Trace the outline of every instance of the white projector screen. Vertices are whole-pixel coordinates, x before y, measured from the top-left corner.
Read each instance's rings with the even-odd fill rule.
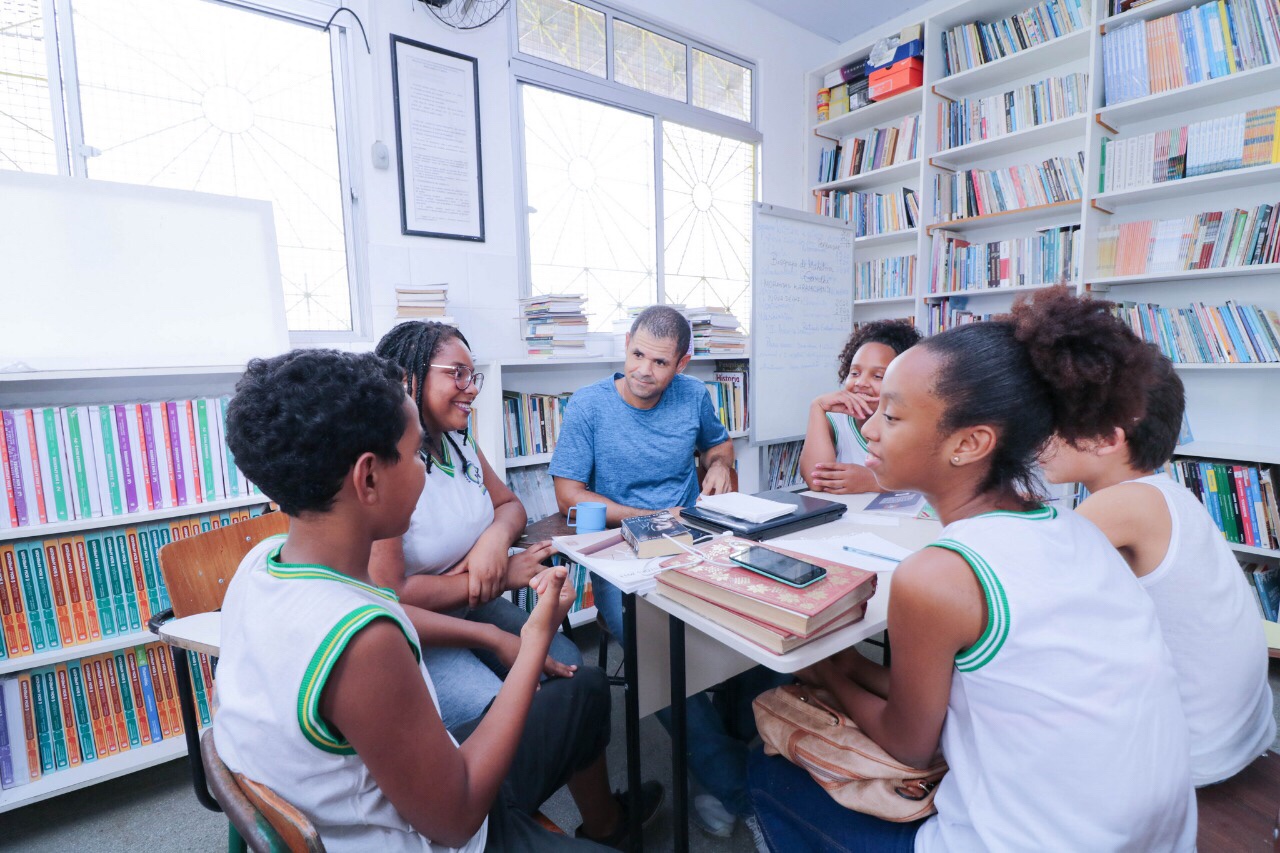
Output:
[[[251,357],[279,354],[289,348],[272,211],[269,202],[101,181],[0,171],[0,381],[6,373],[243,365]]]

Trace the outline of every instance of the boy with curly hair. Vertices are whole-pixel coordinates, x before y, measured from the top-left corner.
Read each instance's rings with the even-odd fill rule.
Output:
[[[801,473],[807,485],[814,491],[844,494],[883,491],[864,464],[867,454],[867,444],[861,433],[861,426],[875,411],[879,400],[880,386],[889,363],[920,340],[920,333],[907,320],[879,320],[862,325],[852,333],[839,356],[837,376],[842,388],[816,397],[811,403],[805,441],[800,460]]]

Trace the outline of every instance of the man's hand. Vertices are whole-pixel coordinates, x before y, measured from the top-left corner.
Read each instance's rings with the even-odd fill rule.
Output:
[[[878,486],[872,473],[863,466],[849,463],[829,462],[818,462],[814,466],[811,478],[813,491],[835,494],[853,494],[877,490]]]
[[[489,542],[482,536],[462,560],[448,571],[447,574],[468,573],[468,606],[474,608],[490,601],[506,590],[505,582],[507,567],[507,547]]]
[[[521,646],[520,637],[497,628],[497,634],[490,649],[499,660],[503,667],[509,670],[514,664]],[[564,664],[548,655],[543,666],[543,673],[548,677],[572,677],[577,667]]]
[[[731,480],[731,473],[729,467],[723,463],[718,462],[712,464],[705,473],[702,485],[701,493],[705,495],[713,495],[725,493],[732,491]]]
[[[871,397],[841,389],[818,397],[814,401],[824,412],[841,412],[846,413],[860,420],[865,420],[873,415],[878,405],[878,397]]]
[[[507,558],[505,568],[504,589],[509,590],[521,589],[529,585],[532,579],[547,568],[542,562],[554,553],[554,545],[549,541],[532,544],[524,550]]]

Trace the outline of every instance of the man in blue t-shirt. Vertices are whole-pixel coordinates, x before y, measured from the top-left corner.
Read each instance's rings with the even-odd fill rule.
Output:
[[[694,505],[699,492],[693,453],[699,450],[706,464],[702,493],[715,494],[730,491],[734,452],[727,431],[716,416],[704,383],[681,374],[689,361],[690,327],[684,316],[669,306],[651,306],[636,318],[627,337],[625,372],[578,390],[569,401],[550,468],[561,513],[581,501],[597,501],[606,504],[608,525],[617,526],[622,519],[665,509],[679,510]],[[705,693],[691,698],[688,706],[689,764],[694,775],[715,797],[695,797],[695,820],[706,830],[725,837],[732,832],[735,818],[752,816],[745,785],[746,742],[752,733],[731,733]],[[622,593],[595,574],[591,575],[596,606],[614,637],[623,640]],[[767,672],[750,671],[730,681],[725,690],[736,698],[734,711],[742,711],[759,690],[776,683]],[[663,723],[669,725],[668,713],[658,713]]]

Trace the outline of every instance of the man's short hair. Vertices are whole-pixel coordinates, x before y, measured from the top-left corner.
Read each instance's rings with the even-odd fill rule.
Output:
[[[677,360],[689,352],[691,337],[691,328],[687,319],[678,311],[670,306],[654,305],[643,310],[634,320],[630,330],[631,337],[641,330],[660,340],[670,340],[675,342]]]
[[[1145,415],[1132,427],[1125,430],[1130,464],[1135,470],[1150,471],[1158,469],[1171,458],[1176,448],[1182,425],[1185,407],[1185,393],[1183,383],[1169,359],[1161,355],[1156,360],[1154,381],[1148,390]]]
[[[272,358],[252,360],[238,383],[227,412],[226,439],[239,469],[288,515],[328,511],[355,461],[368,451],[389,462],[399,459],[398,443],[406,429],[404,374],[398,366],[371,353],[348,353],[323,349],[301,349]]]

